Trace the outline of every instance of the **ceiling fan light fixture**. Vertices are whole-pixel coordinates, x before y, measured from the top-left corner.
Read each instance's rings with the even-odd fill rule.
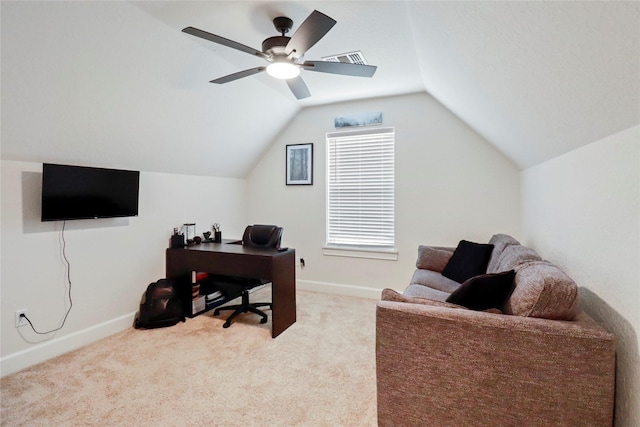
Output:
[[[267,73],[273,77],[280,79],[289,79],[297,77],[300,73],[300,69],[298,66],[288,62],[274,62],[266,67]]]

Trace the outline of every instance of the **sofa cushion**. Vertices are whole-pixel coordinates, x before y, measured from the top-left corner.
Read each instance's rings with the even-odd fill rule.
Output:
[[[487,268],[487,273],[494,273],[499,272],[497,269],[498,261],[503,251],[507,246],[514,245],[518,245],[521,243],[509,235],[503,234],[496,234],[491,237],[488,243],[495,245],[491,255]]]
[[[419,297],[409,297],[405,295],[401,294],[394,290],[387,288],[382,291],[381,300],[386,301],[393,301],[400,302],[413,303],[427,305],[447,307],[452,308],[464,308],[462,306],[446,302]]]
[[[545,261],[535,261],[528,263],[520,264],[516,269],[515,288],[511,296],[505,305],[505,313],[521,316],[560,320],[573,320],[578,310],[578,288],[575,282],[559,268]]]
[[[404,290],[403,295],[410,298],[424,298],[432,300],[437,301],[445,302],[450,293],[431,288],[430,287],[417,284],[411,284]]]
[[[522,245],[510,245],[504,249],[501,255],[496,268],[497,272],[507,271],[515,268],[519,265],[528,262],[537,261],[541,261],[541,258],[534,250]]]
[[[446,277],[461,283],[472,277],[482,274],[485,274],[491,253],[494,247],[492,244],[485,244],[470,242],[465,240],[461,240],[441,274]]]
[[[456,290],[461,284],[455,281],[445,277],[441,274],[435,271],[420,269],[416,269],[412,277],[410,284],[416,284],[426,286],[444,292],[450,293]]]
[[[425,269],[437,272],[442,272],[452,255],[455,249],[456,248],[451,248],[439,247],[420,245],[418,249],[418,257],[416,263],[416,268],[421,269]]]
[[[476,276],[466,281],[445,300],[447,302],[464,306],[470,309],[480,311],[492,308],[502,309],[505,303],[511,294],[514,288],[515,271],[510,271],[501,273],[487,274]]]

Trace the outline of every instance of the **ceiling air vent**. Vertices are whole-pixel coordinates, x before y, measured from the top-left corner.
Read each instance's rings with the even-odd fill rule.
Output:
[[[352,52],[331,56],[320,58],[324,61],[331,62],[339,62],[355,64],[362,65],[368,65],[368,64],[363,55],[361,51]]]

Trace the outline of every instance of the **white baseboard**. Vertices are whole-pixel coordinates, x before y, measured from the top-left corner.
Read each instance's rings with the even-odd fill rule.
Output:
[[[4,376],[37,364],[81,347],[126,329],[132,327],[135,314],[135,312],[102,323],[77,332],[34,345],[24,350],[4,356],[0,360],[0,376]]]
[[[324,282],[301,280],[296,280],[297,289],[333,294],[358,297],[373,299],[379,299],[381,295],[382,289],[351,285],[340,284]]]

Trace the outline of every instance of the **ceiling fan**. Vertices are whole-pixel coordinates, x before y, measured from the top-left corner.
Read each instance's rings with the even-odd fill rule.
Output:
[[[372,77],[378,67],[374,66],[340,62],[318,61],[304,61],[304,53],[318,42],[337,22],[321,12],[314,10],[299,27],[291,37],[284,36],[293,27],[293,21],[287,17],[278,17],[273,20],[274,26],[281,35],[267,38],[262,42],[262,52],[245,45],[193,27],[186,27],[182,31],[189,34],[265,59],[270,65],[248,69],[209,81],[219,84],[226,83],[265,71],[272,76],[281,79],[285,79],[288,86],[297,99],[302,99],[310,96],[309,89],[299,74],[301,70],[362,77]]]

